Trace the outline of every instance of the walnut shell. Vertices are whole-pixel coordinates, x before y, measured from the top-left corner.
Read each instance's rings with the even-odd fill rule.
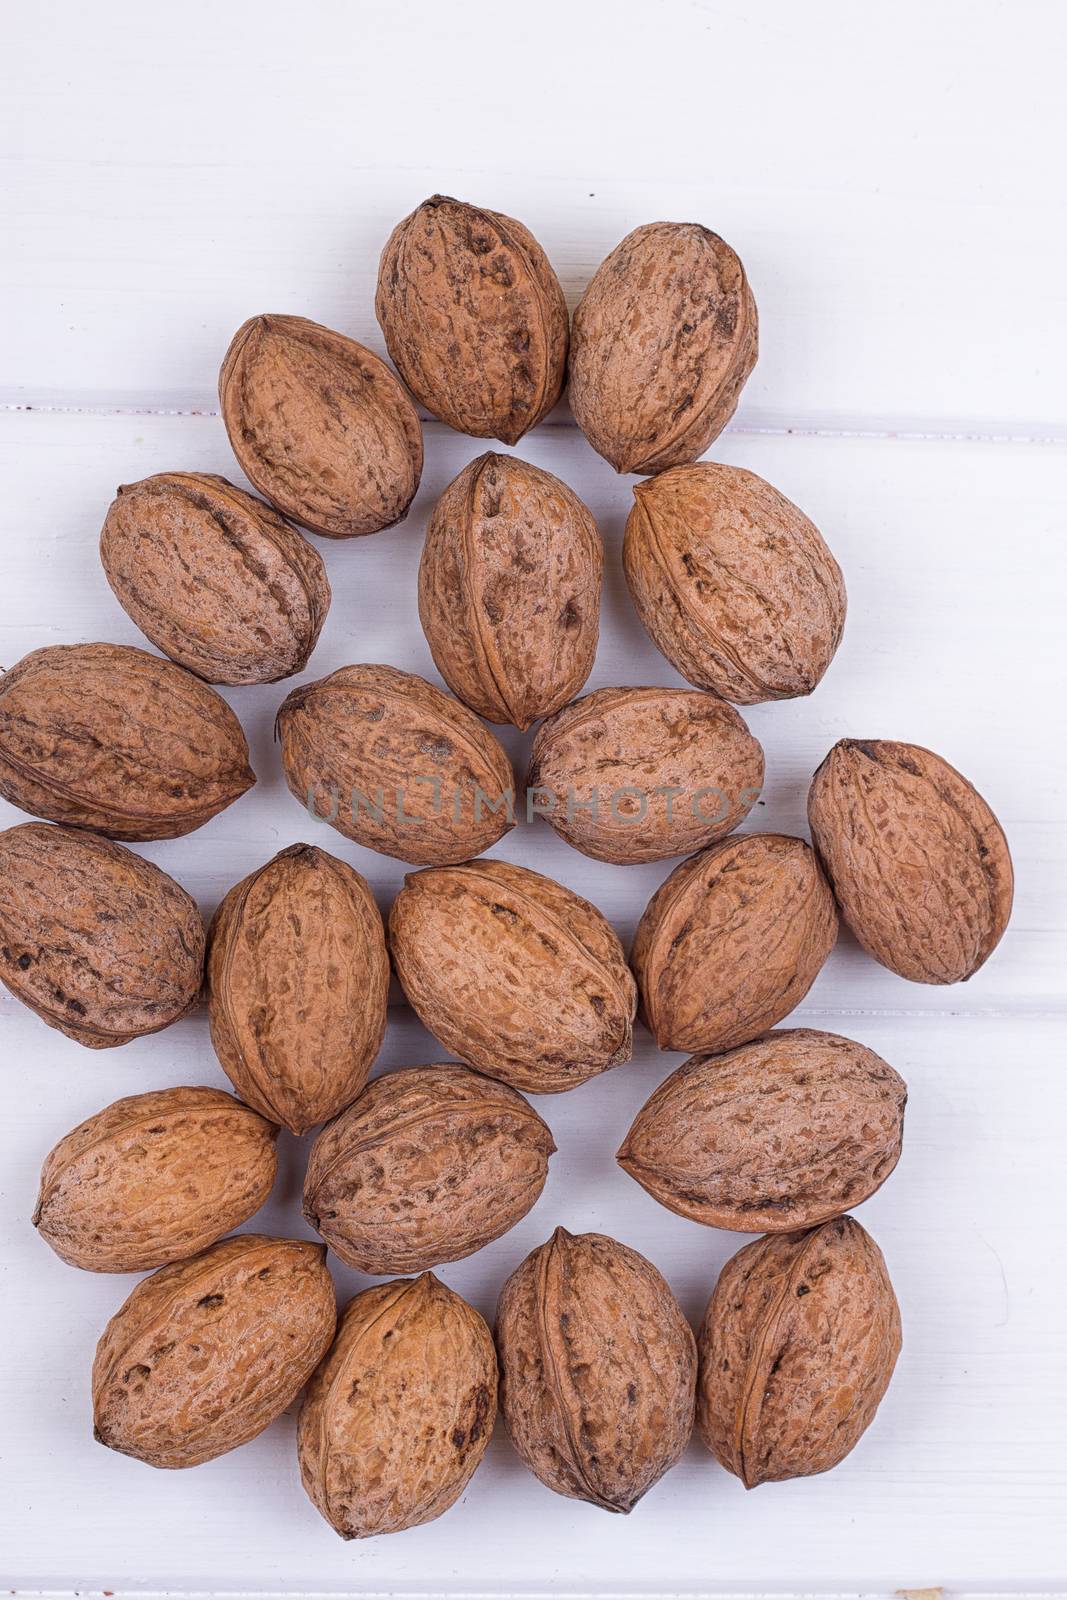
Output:
[[[786,497],[755,474],[736,467],[704,462],[674,469],[634,487],[635,503],[627,520],[623,552],[624,569],[636,611],[659,651],[692,683],[741,705],[807,695],[818,685],[840,643],[846,614],[846,593],[840,569],[814,524]]]
[[[289,790],[311,813],[361,845],[414,864],[448,864],[481,854],[514,826],[514,780],[511,765],[501,745],[466,706],[417,675],[382,665],[353,665],[292,691],[279,710],[276,726]]]
[[[235,685],[277,681],[303,669],[316,643],[330,603],[331,593],[323,560],[309,542],[270,507],[214,474],[173,472],[160,474],[120,487],[105,519],[99,551],[107,580],[123,608],[152,643],[174,660],[208,682]]]
[[[570,402],[575,418],[592,447],[620,472],[649,474],[697,459],[721,432],[735,411],[741,390],[758,357],[757,310],[740,259],[722,239],[701,225],[660,222],[638,227],[625,238],[597,269],[574,313],[569,364]]]
[[[221,1064],[239,1094],[264,1115],[298,1135],[342,1110],[361,1090],[382,1042],[386,1024],[389,966],[381,917],[367,882],[353,868],[324,851],[298,843],[285,849],[230,890],[218,908],[209,931],[207,985],[211,1038]]]
[[[600,1233],[575,1236],[558,1227],[550,1239],[527,1257],[505,1284],[498,1307],[496,1334],[501,1367],[501,1410],[512,1442],[529,1469],[552,1491],[624,1514],[681,1458],[693,1429],[696,1362],[694,1337],[666,1281],[652,1264],[635,1251]]]
[[[298,1454],[302,1483],[317,1509],[344,1539],[396,1532],[435,1520],[459,1498],[484,1454],[495,1422],[498,1376],[491,1333],[478,1312],[429,1273],[414,1279],[402,1279],[369,1288],[350,1301],[343,1314],[336,1341],[308,1387],[298,1423]]]
[[[836,941],[838,922],[834,899],[813,851],[801,839],[775,834],[756,834],[723,840],[679,865],[653,895],[637,927],[631,957],[642,998],[643,1015],[660,1048],[718,1053],[756,1039],[792,1011],[807,993]]]
[[[454,693],[486,719],[525,728],[567,703],[582,687],[592,667],[598,641],[602,546],[593,518],[577,496],[555,476],[515,457],[487,453],[470,463],[443,492],[430,521],[419,572],[419,614],[436,666]]]
[[[292,1403],[331,1344],[336,1321],[335,1296],[322,1244],[247,1234],[223,1240],[192,1259],[167,1265],[137,1285],[107,1326],[98,1344],[92,1372],[94,1435],[100,1443],[159,1468],[183,1468],[216,1458],[257,1436]]]
[[[252,1216],[266,1201],[276,1176],[275,1126],[221,1090],[205,1087],[180,1087],[121,1098],[65,1135],[45,1158],[33,1223],[53,1250],[68,1264],[98,1272],[138,1272],[195,1255]]]
[[[234,336],[223,362],[219,385],[221,412],[235,457],[252,485],[285,515],[327,538],[347,538],[374,533],[403,519],[418,488],[423,464],[422,430],[414,406],[390,369],[364,345],[299,316],[261,315],[247,320]]]
[[[983,965],[1002,937],[1010,917],[1013,897],[1013,870],[1008,844],[996,816],[971,784],[939,756],[917,745],[888,741],[842,740],[833,748],[813,777],[807,808],[812,835],[846,922],[868,954],[901,977],[917,982],[947,984],[968,979]]]
[[[96,643],[46,647],[30,653],[0,678],[0,795],[27,812],[124,840],[149,840],[181,836],[203,825],[255,784],[244,733],[234,713],[215,691],[179,666],[133,647]]]
[[[372,1082],[352,1105],[322,1131],[311,1148],[304,1190],[303,1215],[344,1263],[370,1275],[412,1272],[467,1257],[512,1228],[536,1203],[547,1179],[548,1159],[556,1148],[549,1129],[525,1099],[513,1089],[452,1062],[397,1070]]]
[[[202,978],[205,932],[196,903],[171,877],[135,853],[98,835],[48,824],[28,823],[0,832],[0,982],[49,1025],[89,1048],[115,1047],[168,1026],[197,1004]]]
[[[900,1156],[907,1091],[903,1079],[874,1052],[840,1035],[800,1029],[779,1031],[720,1056],[694,1056],[661,1084],[638,1114],[617,1156],[620,1165],[657,1200],[674,1212],[706,1225],[745,1232],[781,1232],[813,1225],[844,1212],[872,1195],[892,1172]]]
[[[433,414],[458,431],[479,437],[496,438],[513,445],[548,414],[559,398],[564,384],[568,339],[568,316],[563,292],[543,249],[516,219],[435,194],[396,226],[382,252],[375,305],[389,354],[413,394]]]
[[[821,1472],[835,1466],[850,1452],[870,1423],[891,1379],[901,1344],[900,1313],[880,1249],[852,1217],[839,1217],[806,1231],[764,1237],[742,1248],[723,1268],[699,1333],[698,1430],[711,1452],[748,1487]]]
[[[701,849],[736,829],[758,798],[764,775],[763,750],[736,711],[721,699],[692,690],[649,687],[602,689],[574,702],[540,725],[534,740],[526,785],[538,793],[538,810],[561,837],[588,856],[619,864],[648,862]]]
[[[427,1029],[464,1062],[516,1088],[537,1094],[563,1091],[631,1058],[636,989],[619,941],[600,911],[569,889],[533,871],[499,860],[483,860],[408,875],[389,915],[389,937],[395,970],[408,1000]]]

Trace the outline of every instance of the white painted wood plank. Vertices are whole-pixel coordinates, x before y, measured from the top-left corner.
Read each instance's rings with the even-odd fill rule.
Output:
[[[839,658],[813,698],[748,713],[769,754],[767,801],[755,825],[802,831],[807,776],[841,734],[909,737],[939,749],[975,779],[1004,819],[1020,871],[1016,918],[999,952],[969,985],[946,990],[903,984],[842,940],[797,1018],[858,1036],[899,1067],[912,1088],[902,1166],[860,1213],[886,1251],[906,1318],[905,1356],[875,1428],[835,1474],[746,1494],[696,1447],[629,1519],[615,1519],[542,1490],[499,1437],[460,1506],[432,1527],[354,1547],[338,1542],[303,1497],[294,1467],[292,1415],[243,1450],[194,1472],[158,1474],[93,1445],[88,1425],[88,1376],[94,1340],[134,1280],[78,1274],[53,1258],[28,1225],[39,1162],[57,1136],[119,1094],[181,1082],[223,1083],[201,1014],[125,1049],[88,1055],[5,996],[0,1004],[0,1411],[6,1422],[0,1517],[5,1579],[15,1587],[402,1591],[881,1590],[944,1583],[956,1589],[1055,1588],[1067,1581],[1058,1517],[1067,1485],[1061,1440],[1067,1427],[1059,1208],[1065,1093],[1062,1065],[1065,926],[1062,748],[1054,737],[1063,695],[1064,512],[1062,454],[1042,448],[729,436],[722,456],[762,472],[815,516],[843,564],[850,589],[850,619]],[[236,472],[217,418],[16,415],[0,421],[6,593],[0,617],[0,663],[40,644],[98,637],[140,642],[103,580],[95,551],[99,526],[115,484],[170,467]],[[504,1276],[556,1224],[612,1231],[660,1264],[694,1319],[737,1238],[673,1218],[615,1169],[612,1155],[635,1110],[679,1056],[657,1054],[642,1033],[635,1062],[569,1095],[539,1100],[561,1147],[544,1198],[515,1232],[442,1276],[489,1314]],[[336,599],[307,678],[354,659],[383,659],[434,675],[413,607],[415,576],[424,523],[437,493],[479,446],[436,427],[429,431],[427,476],[410,519],[397,530],[346,545],[322,542]],[[364,870],[385,906],[405,869],[312,824],[284,789],[270,732],[284,685],[227,693],[249,728],[260,785],[189,839],[138,847],[188,884],[208,913],[232,882],[290,840],[311,836]],[[677,680],[640,632],[622,584],[617,553],[630,492],[571,429],[547,428],[528,440],[525,453],[563,475],[589,502],[607,539],[609,576],[595,683]],[[628,869],[587,862],[540,826],[511,833],[494,853],[541,866],[601,904],[625,936],[667,865]],[[297,1232],[302,1151],[283,1136],[284,1176],[257,1226]],[[382,1068],[441,1054],[403,1007],[392,1012]],[[339,1270],[343,1295],[366,1281]],[[519,759],[529,741],[513,733],[508,746]],[[3,805],[0,826],[22,819]]]
[[[518,215],[542,238],[573,302],[601,257],[635,224],[662,217],[706,222],[730,240],[746,260],[762,313],[762,358],[741,403],[741,426],[866,426],[1062,434],[1067,321],[1062,315],[1067,219],[1057,200],[1067,119],[1060,81],[1067,15],[1055,0],[1019,0],[1010,8],[905,0],[880,10],[830,0],[736,8],[716,0],[542,1],[534,12],[485,0],[444,7],[435,0],[312,0],[298,8],[281,0],[190,0],[173,10],[116,0],[88,9],[47,0],[20,14],[17,42],[1,65],[4,162],[0,185],[15,244],[0,270],[8,333],[0,400],[211,407],[219,359],[235,327],[254,310],[303,312],[382,348],[371,305],[377,256],[391,225],[430,191],[447,191]]]

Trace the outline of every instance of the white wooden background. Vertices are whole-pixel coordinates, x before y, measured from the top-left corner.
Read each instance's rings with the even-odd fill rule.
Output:
[[[963,988],[913,987],[868,962],[845,936],[796,1019],[854,1034],[897,1065],[911,1084],[904,1160],[861,1215],[885,1250],[905,1313],[905,1354],[874,1428],[836,1473],[747,1494],[698,1448],[625,1521],[553,1496],[526,1473],[500,1435],[460,1505],[431,1527],[355,1546],[337,1540],[298,1488],[291,1414],[239,1452],[186,1474],[154,1473],[91,1442],[88,1375],[96,1336],[134,1280],[77,1273],[54,1258],[28,1226],[40,1159],[59,1135],[118,1095],[176,1083],[221,1082],[202,1014],[121,1050],[92,1055],[0,999],[0,1582],[14,1589],[533,1592],[1056,1590],[1067,1581],[1067,1300],[1063,1253],[1065,880],[1064,779],[1065,425],[1064,12],[1057,0],[900,0],[874,7],[845,0],[543,0],[521,8],[500,0],[188,0],[166,7],[137,0],[11,7],[3,68],[3,304],[0,662],[54,641],[141,641],[103,582],[95,541],[115,485],[167,468],[237,473],[215,410],[215,372],[232,330],[256,310],[303,313],[382,348],[371,305],[377,254],[392,223],[436,189],[516,214],[536,231],[575,301],[594,266],[632,225],[659,218],[707,222],[742,253],[760,306],[762,358],[716,456],[760,471],[815,517],[845,568],[851,601],[845,642],[825,683],[809,701],[753,709],[749,719],[769,755],[765,798],[749,826],[801,831],[808,775],[840,735],[904,737],[934,747],[975,780],[1005,822],[1019,873],[1013,926],[988,967]],[[560,1144],[545,1196],[512,1234],[442,1276],[490,1315],[501,1279],[557,1223],[613,1232],[658,1262],[695,1320],[736,1238],[670,1216],[614,1168],[612,1154],[639,1103],[679,1058],[659,1056],[642,1034],[635,1061],[571,1094],[538,1102]],[[433,674],[413,605],[420,540],[435,495],[483,445],[429,424],[424,484],[406,524],[368,540],[325,545],[335,603],[308,676],[375,659]],[[229,693],[248,729],[261,782],[247,798],[187,840],[141,847],[197,894],[207,914],[236,879],[307,831],[363,870],[387,905],[403,869],[310,823],[284,791],[270,734],[283,686]],[[630,487],[592,454],[562,409],[519,448],[573,485],[596,513],[609,553],[603,641],[591,684],[677,681],[635,624],[617,562]],[[513,832],[496,852],[552,873],[598,902],[626,937],[666,865],[621,870],[585,861],[539,824]],[[286,1137],[278,1193],[255,1226],[297,1231],[301,1149]],[[381,1058],[384,1067],[440,1054],[399,1005]],[[345,1296],[366,1281],[338,1271]]]

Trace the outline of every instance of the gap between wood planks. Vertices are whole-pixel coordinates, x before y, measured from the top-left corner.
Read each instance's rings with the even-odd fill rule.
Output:
[[[1021,445],[1067,447],[1067,425],[1039,422],[1013,422],[984,419],[862,418],[815,417],[801,422],[772,412],[753,411],[742,415],[729,425],[729,432],[740,435],[814,438],[842,440]],[[41,415],[81,415],[98,417],[211,418],[220,416],[217,407],[196,404],[191,398],[170,406],[154,405],[132,396],[123,400],[87,397],[81,400],[20,395],[0,400],[0,411],[8,414],[33,413]],[[574,420],[565,415],[543,421],[541,428],[574,430]],[[425,426],[444,427],[420,408],[420,418]]]

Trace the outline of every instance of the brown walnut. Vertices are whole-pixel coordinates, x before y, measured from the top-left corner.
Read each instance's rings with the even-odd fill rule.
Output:
[[[675,468],[634,487],[635,503],[627,521],[623,554],[625,573],[636,611],[658,649],[688,681],[739,705],[809,695],[821,680],[840,642],[845,621],[846,593],[840,569],[814,524],[780,492],[753,473],[727,465],[703,462]]]
[[[655,1198],[672,1211],[709,1226],[746,1232],[780,1232],[814,1225],[858,1205],[877,1190],[897,1165],[901,1149],[906,1088],[898,1074],[872,1051],[840,1035],[787,1028],[721,1055],[693,1057],[662,1083],[639,1112],[617,1156],[620,1165]]]
[[[531,1471],[556,1493],[590,1502],[606,1510],[626,1513],[679,1460],[693,1428],[696,1357],[693,1335],[669,1287],[655,1267],[635,1251],[599,1233],[574,1236],[558,1227],[550,1240],[529,1255],[504,1286],[498,1308],[496,1334],[501,1366],[501,1409],[512,1443]]]
[[[574,493],[550,473],[514,457],[488,453],[471,462],[443,492],[430,521],[419,573],[419,613],[436,666],[454,693],[482,716],[523,729],[567,703],[580,690],[592,667],[598,641],[602,551],[600,538],[590,513]]]
[[[540,725],[533,743],[527,786],[536,793],[538,810],[561,837],[588,856],[619,864],[640,863],[693,852],[734,831],[760,795],[764,772],[763,750],[734,708],[714,696],[691,690],[650,687],[600,689],[566,707]]]
[[[998,820],[975,788],[942,758],[919,746],[896,742],[847,739],[836,744],[813,777],[807,808],[813,839],[832,884],[845,922],[873,958],[905,979],[941,985],[966,980],[980,968],[998,944],[1010,917],[1013,895],[1013,870],[1008,844]]]
[[[418,676],[382,664],[343,667],[326,678],[292,690],[278,712],[277,727],[287,783],[292,794],[311,812],[357,843],[416,865],[454,863],[483,853],[514,825],[514,781],[511,765],[501,745],[465,705]]]
[[[637,927],[631,958],[641,994],[644,1017],[660,1048],[718,1053],[755,1039],[791,1012],[806,995],[836,941],[838,922],[833,896],[811,848],[800,839],[776,834],[755,834],[723,840],[678,866],[652,897]]]
[[[293,1402],[330,1345],[336,1322],[335,1296],[322,1245],[248,1234],[223,1240],[194,1258],[164,1267],[138,1284],[107,1326],[98,1344],[92,1375],[94,1434],[100,1443],[159,1468],[183,1468],[214,1459],[257,1436]]]
[[[195,1255],[253,1215],[268,1198],[276,1174],[275,1126],[222,1091],[206,1087],[181,1087],[131,1096],[115,1102],[68,1133],[45,1158],[33,1222],[44,1239],[65,1262],[93,1272],[140,1272]]]
[[[375,309],[391,358],[414,395],[430,412],[460,432],[513,444],[545,417],[559,398],[564,384],[568,338],[568,315],[561,286],[541,246],[516,219],[435,194],[396,226],[382,252]]]
[[[31,652],[0,678],[0,795],[27,812],[124,840],[175,838],[201,826],[255,784],[244,733],[234,713],[215,691],[176,664],[132,647],[99,643],[48,647]]]
[[[0,981],[44,1021],[80,1043],[94,1049],[120,1045],[168,1026],[197,1005],[202,978],[205,937],[199,910],[187,892],[159,868],[119,844],[82,830],[28,822],[0,833]]]
[[[513,1227],[533,1207],[543,1189],[554,1144],[549,1128],[517,1091],[457,1064],[447,1063],[396,1070],[372,1082],[349,1108],[322,1130],[311,1149],[304,1189],[304,1215],[343,1262],[371,1275],[413,1272],[469,1256]]]
[[[574,314],[569,365],[570,401],[574,416],[593,448],[620,472],[650,474],[697,459],[732,417],[742,388],[758,357],[757,310],[740,259],[722,239],[701,225],[660,222],[638,227],[625,238],[596,270]]]
[[[233,685],[272,682],[303,670],[316,643],[331,601],[330,588],[322,559],[309,542],[267,505],[213,474],[176,472],[160,474],[120,488],[108,512],[101,535],[100,554],[105,574],[121,605],[146,636],[169,657],[208,682]]]
[[[818,1473],[834,1467],[849,1453],[869,1425],[891,1379],[901,1344],[900,1313],[880,1249],[851,1217],[839,1217],[806,1231],[768,1236],[744,1247],[724,1266],[698,1336],[700,1362],[696,1423],[708,1449],[748,1487]]]
[[[357,1097],[380,1047],[386,1026],[389,966],[381,917],[366,881],[353,868],[322,850],[299,843],[285,849],[230,890],[218,908],[208,936],[207,989],[212,1041],[222,1066],[239,1094],[261,1113],[298,1134],[336,1114]]]
[[[565,1091],[630,1058],[636,997],[634,982],[615,932],[595,907],[563,886],[533,871],[498,860],[482,860],[408,875],[388,919],[390,945],[396,972],[407,998],[426,1028],[457,1056],[479,1070],[529,1093]]]
[[[372,534],[403,519],[419,485],[423,461],[422,426],[406,392],[385,363],[359,343],[301,317],[262,314],[246,321],[232,339],[220,372],[220,408],[234,454],[252,485],[286,516],[325,537],[344,538]]]
[[[496,1357],[490,1332],[479,1313],[429,1273],[418,1278],[394,1280],[359,1293],[345,1308],[334,1346],[311,1381],[301,1411],[298,1432],[298,1454],[302,1483],[317,1509],[343,1538],[352,1539],[399,1531],[435,1520],[458,1499],[482,1458],[495,1422],[498,1379]]]

